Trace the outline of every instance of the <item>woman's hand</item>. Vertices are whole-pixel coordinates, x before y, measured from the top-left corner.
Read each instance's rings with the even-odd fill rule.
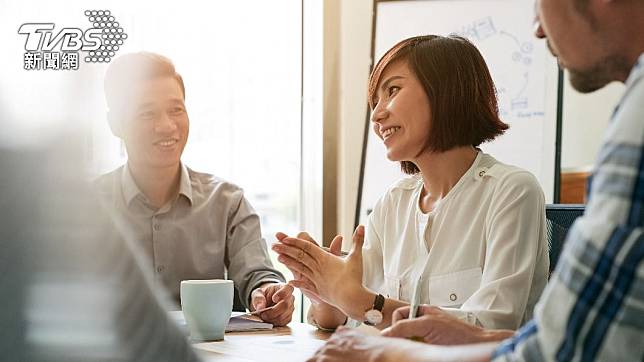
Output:
[[[487,330],[464,322],[437,307],[424,305],[418,306],[418,317],[413,319],[408,319],[409,311],[409,307],[398,308],[393,314],[393,325],[382,332],[382,336],[414,339],[415,340],[420,339],[426,343],[442,345],[454,345],[496,341],[502,340],[512,335],[513,331],[499,330]]]
[[[290,269],[296,278],[289,283],[300,289],[316,302],[324,302],[336,306],[346,314],[351,315],[350,310],[352,295],[363,292],[362,279],[362,248],[364,241],[364,228],[361,224],[354,233],[353,238],[354,245],[349,255],[344,258],[335,255],[322,249],[310,239],[292,238],[282,234],[278,235],[279,243],[273,244],[272,249],[279,254],[278,260]],[[341,241],[337,236],[332,244],[332,250],[338,251]]]
[[[323,346],[316,353],[308,362],[325,361],[372,361],[385,362],[412,361],[414,356],[406,353],[412,343],[417,344],[417,343],[384,338],[377,336],[368,336],[354,329],[340,327]]]
[[[469,362],[490,361],[493,351],[498,347],[498,342],[492,343],[451,347],[430,345],[399,339],[365,335],[355,329],[340,328],[307,362],[361,361],[370,362],[396,362],[400,361],[411,362],[420,361],[427,362],[438,361],[447,362],[452,361]]]
[[[306,289],[301,289],[302,293],[310,300],[312,304],[307,317],[308,322],[320,328],[329,329],[333,329],[345,323],[347,317],[343,313],[333,306],[325,302],[313,291]],[[332,255],[341,256],[342,237],[337,235],[332,242],[329,249]],[[297,236],[298,239],[306,240],[319,247],[313,238],[307,232],[300,232]],[[302,280],[303,278],[299,272],[292,270],[295,280]],[[289,236],[283,233],[277,233],[276,237],[280,241]]]
[[[332,241],[329,249],[332,255],[341,256],[341,251],[343,236],[337,235]],[[315,305],[319,305],[326,304],[316,293],[316,291],[300,288],[303,294]],[[300,232],[297,236],[298,239],[305,240],[319,247],[318,243],[306,232]],[[303,280],[302,275],[298,271],[288,268],[293,274],[295,280]],[[276,237],[280,242],[289,236],[279,231],[276,235]]]

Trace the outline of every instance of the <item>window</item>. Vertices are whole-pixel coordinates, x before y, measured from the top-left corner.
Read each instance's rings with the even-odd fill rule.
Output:
[[[245,191],[246,196],[262,218],[263,234],[269,239],[278,231],[296,231],[299,225],[299,215],[301,98],[301,3],[288,0],[276,1],[244,0],[238,1],[192,3],[158,6],[156,2],[131,7],[124,2],[119,6],[112,6],[112,12],[116,17],[121,13],[129,20],[120,22],[125,27],[130,24],[129,37],[121,49],[121,53],[144,50],[160,53],[171,59],[184,79],[186,90],[186,104],[190,120],[190,136],[182,158],[188,166],[198,171],[211,173],[241,186]],[[98,170],[103,172],[122,164],[127,157],[119,141],[110,134],[105,117],[101,117],[95,133],[96,143],[105,145],[94,149]]]
[[[144,50],[163,54],[172,60],[185,81],[187,110],[190,118],[190,136],[182,158],[185,164],[198,171],[210,173],[241,186],[249,200],[261,217],[262,232],[268,243],[272,243],[276,231],[294,233],[307,227],[305,219],[312,220],[302,208],[304,198],[320,199],[317,185],[307,184],[313,191],[302,188],[312,175],[302,176],[303,137],[318,137],[303,128],[303,70],[303,2],[291,0],[247,0],[188,2],[129,1],[119,0],[105,5],[129,36],[115,55]],[[0,18],[4,35],[0,35],[7,55],[0,63],[3,81],[0,87],[0,101],[11,119],[38,120],[39,124],[14,124],[13,130],[24,135],[23,140],[35,140],[37,134],[62,122],[74,122],[91,129],[87,153],[93,167],[88,172],[91,177],[112,170],[125,162],[126,154],[122,143],[111,134],[106,119],[102,85],[107,64],[81,63],[78,71],[23,71],[24,38],[16,33],[22,22],[51,22],[56,24],[55,32],[64,27],[89,28],[84,10],[94,10],[85,2],[79,0],[56,4],[43,0],[6,4]],[[305,147],[320,147],[309,160],[321,155],[321,132],[318,140]],[[321,104],[309,96],[310,114]],[[291,274],[275,260],[275,254],[271,252],[274,264],[290,278]],[[310,209],[319,205],[317,201],[305,205]],[[293,320],[299,320],[301,312],[297,310]],[[319,210],[310,213],[319,215]]]

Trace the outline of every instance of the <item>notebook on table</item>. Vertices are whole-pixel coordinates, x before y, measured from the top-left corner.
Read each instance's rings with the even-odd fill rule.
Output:
[[[273,324],[264,322],[256,316],[241,312],[233,312],[226,328],[225,332],[237,332],[256,331],[269,330],[273,328]],[[171,318],[180,328],[186,335],[190,335],[185,318],[182,311],[170,311],[169,314]]]

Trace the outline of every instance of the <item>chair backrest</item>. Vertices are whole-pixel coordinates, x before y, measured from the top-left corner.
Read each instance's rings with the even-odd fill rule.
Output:
[[[546,220],[547,238],[549,246],[550,266],[550,273],[554,269],[556,265],[569,229],[572,225],[577,217],[581,216],[584,213],[585,205],[581,204],[550,204],[546,206]]]

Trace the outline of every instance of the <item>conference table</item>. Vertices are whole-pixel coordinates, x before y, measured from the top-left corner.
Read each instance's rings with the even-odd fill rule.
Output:
[[[270,330],[262,331],[225,333],[224,341],[195,343],[193,346],[205,361],[220,361],[243,362],[256,361],[273,362],[305,361],[313,355],[317,349],[322,346],[332,333],[322,331],[308,324],[293,322],[285,327],[277,327]]]

